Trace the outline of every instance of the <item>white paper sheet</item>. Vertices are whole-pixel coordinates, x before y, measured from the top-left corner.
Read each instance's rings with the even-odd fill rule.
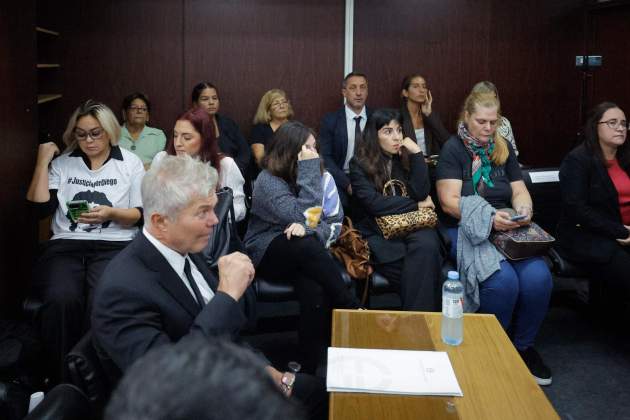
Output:
[[[529,172],[530,178],[532,183],[540,183],[559,182],[559,170],[554,170],[552,171]]]
[[[463,396],[462,392],[449,359],[447,352],[342,348],[328,347],[327,388],[329,392],[354,392],[417,395]]]

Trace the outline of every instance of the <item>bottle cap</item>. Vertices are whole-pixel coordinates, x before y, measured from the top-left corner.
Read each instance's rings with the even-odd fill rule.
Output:
[[[447,278],[450,280],[459,280],[459,273],[456,271],[448,271]]]

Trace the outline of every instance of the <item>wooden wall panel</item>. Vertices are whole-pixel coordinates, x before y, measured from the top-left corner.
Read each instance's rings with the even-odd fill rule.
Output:
[[[464,2],[457,0],[431,0],[417,1],[395,0],[384,2],[376,0],[355,0],[354,70],[366,73],[369,79],[369,92],[368,105],[372,107],[401,107],[400,88],[402,79],[408,74],[419,73],[425,76],[434,100],[434,109],[439,112],[448,130],[454,130],[455,120],[463,97],[473,82],[482,78],[488,71],[489,30],[489,2]]]
[[[148,94],[153,104],[150,124],[171,132],[174,119],[183,110],[182,83],[183,1],[161,0],[138,0],[123,2],[71,0],[66,2],[65,6],[57,11],[63,24],[60,29],[64,50],[62,61],[65,94],[61,104],[64,111],[64,125],[72,111],[84,100],[91,98],[103,101],[113,109],[119,117],[122,99],[129,93],[138,90]]]
[[[630,68],[630,55],[627,50],[630,43],[630,5],[626,4],[618,7],[614,7],[593,11],[592,18],[592,36],[589,48],[589,55],[603,55],[603,66],[592,71],[592,89],[589,104],[589,108],[603,101],[613,101],[624,110],[626,117],[630,119],[630,77],[628,77]]]
[[[296,0],[242,1],[237,3],[221,0],[185,0],[185,91],[188,99],[193,86],[200,81],[210,81],[218,87],[221,101],[220,112],[236,120],[245,134],[249,133],[253,116],[263,93],[272,87],[286,90],[295,111],[295,118],[313,127],[317,126],[323,114],[341,105],[341,84],[343,68],[344,2],[339,0],[325,0],[314,2],[307,2]]]
[[[29,0],[21,2],[1,2],[0,7],[0,177],[2,181],[0,195],[0,317],[17,315],[19,303],[28,286],[34,253],[36,224],[32,223],[25,198],[27,188],[34,166],[37,147],[36,138],[36,112],[35,33],[34,29],[35,9],[34,1]]]
[[[504,112],[512,122],[524,162],[535,165],[558,164],[577,132],[580,88],[579,76],[573,65],[575,55],[580,54],[582,35],[581,6],[576,2],[567,0],[550,2],[540,0],[475,2],[455,0],[392,1],[356,0],[354,69],[367,73],[370,80],[370,96],[367,102],[372,106],[400,106],[400,83],[405,74],[418,72],[425,75],[434,98],[434,108],[440,113],[447,128],[452,131],[463,101],[473,84],[481,80],[493,80],[499,88]]]

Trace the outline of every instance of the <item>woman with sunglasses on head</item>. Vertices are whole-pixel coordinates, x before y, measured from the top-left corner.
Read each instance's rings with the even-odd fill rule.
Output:
[[[123,123],[121,129],[120,147],[129,150],[138,156],[142,161],[147,169],[155,155],[164,149],[166,142],[166,137],[162,130],[148,126],[151,109],[151,103],[147,95],[139,92],[135,92],[125,97],[122,104],[122,115]]]
[[[48,373],[53,381],[63,380],[64,357],[88,328],[92,293],[107,263],[132,240],[137,232],[142,215],[140,187],[144,172],[143,164],[137,156],[117,145],[120,137],[120,127],[112,111],[102,103],[90,100],[77,108],[71,116],[63,136],[66,149],[62,154],[53,142],[40,144],[34,173],[27,195],[42,217],[52,215],[51,229],[54,236],[46,244],[37,265],[32,292],[42,301],[43,305],[38,317],[46,354],[49,355]]]
[[[218,141],[219,151],[235,160],[242,174],[245,174],[250,163],[251,153],[249,146],[242,134],[236,122],[224,115],[219,114],[220,104],[219,92],[216,86],[209,82],[201,82],[194,86],[191,97],[193,106],[201,108],[207,113],[210,118],[214,128],[214,134]]]
[[[626,316],[630,315],[627,310],[630,299],[630,283],[628,275],[630,271],[630,145],[627,140],[628,122],[626,115],[618,106],[610,102],[603,102],[591,110],[583,129],[584,141],[564,158],[560,168],[560,179],[563,207],[557,230],[557,248],[563,256],[589,272],[596,284],[603,284],[604,288],[614,290],[613,299],[623,299],[613,306],[626,309]]]

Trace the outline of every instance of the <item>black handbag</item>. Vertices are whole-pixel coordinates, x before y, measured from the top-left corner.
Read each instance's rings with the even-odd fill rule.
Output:
[[[219,222],[214,227],[209,239],[208,243],[202,252],[204,259],[210,268],[216,268],[220,257],[237,251],[244,252],[244,247],[236,229],[235,215],[233,204],[233,192],[229,187],[225,187],[217,192],[217,196],[218,200],[214,210]]]

